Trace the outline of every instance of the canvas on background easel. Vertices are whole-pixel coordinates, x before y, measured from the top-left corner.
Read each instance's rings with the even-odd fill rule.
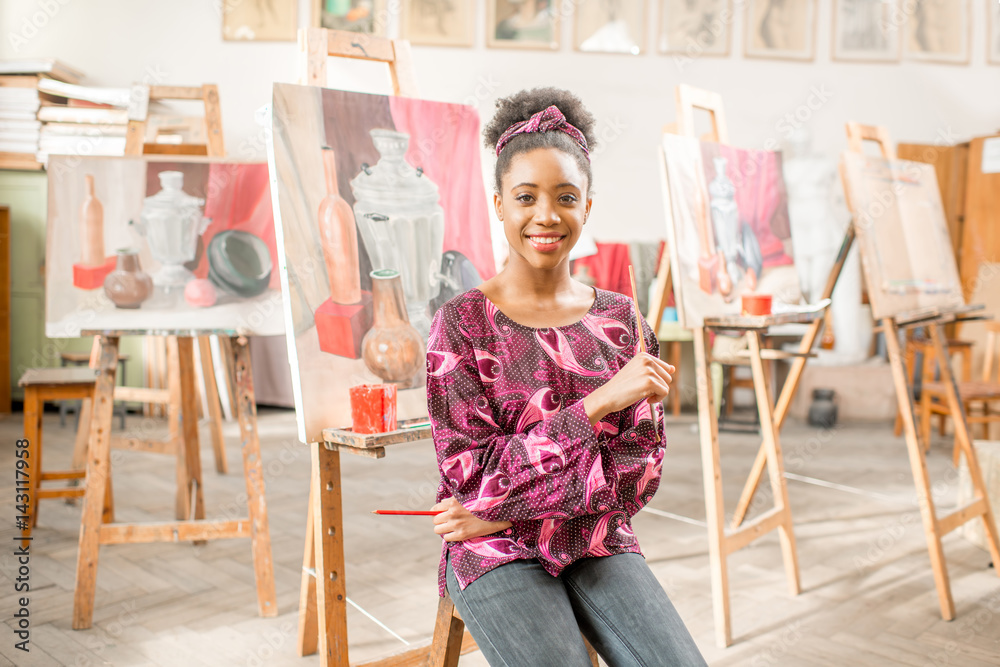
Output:
[[[956,615],[941,539],[944,535],[977,518],[983,520],[987,544],[994,567],[1000,565],[1000,547],[995,520],[968,427],[965,411],[947,355],[945,325],[983,319],[980,306],[966,305],[932,165],[895,159],[886,128],[847,123],[848,150],[843,155],[841,175],[849,208],[853,214],[851,229],[856,229],[861,255],[863,273],[876,322],[884,335],[890,363],[942,618],[951,621]],[[900,331],[921,326],[929,331],[947,398],[955,428],[955,465],[961,453],[966,457],[974,500],[944,516],[937,516],[924,450],[917,433],[912,390],[899,342]],[[882,158],[864,156],[863,141],[876,142]]]
[[[319,652],[322,665],[348,666],[347,598],[344,549],[340,451],[375,458],[384,457],[386,446],[430,438],[430,426],[364,436],[353,434],[348,430],[324,429],[321,442],[311,442],[311,477],[300,598],[299,630],[297,646],[300,657]],[[327,78],[327,60],[331,57],[357,59],[387,63],[395,96],[417,97],[409,42],[311,27],[299,32],[299,46],[303,70],[299,81],[325,89]],[[455,612],[453,602],[447,596],[439,602],[434,635],[431,643],[369,664],[387,667],[409,665],[456,666],[460,655],[476,649],[476,645]],[[272,186],[277,197],[278,190],[272,162]],[[287,335],[294,346],[293,331],[289,327]],[[282,220],[281,225],[290,225],[290,221]]]
[[[81,335],[94,335],[97,378],[92,407],[86,463],[86,478],[74,596],[73,629],[86,629],[92,626],[99,550],[102,544],[197,541],[250,537],[259,613],[263,616],[277,616],[270,543],[248,339],[241,332],[223,328],[170,330],[159,326],[116,330],[83,330]],[[110,463],[112,408],[116,395],[136,400],[168,403],[171,435],[168,443],[157,443],[135,438],[123,441],[125,447],[147,451],[174,451],[178,457],[178,480],[177,521],[156,523],[114,523],[111,516],[102,517],[102,500],[111,480]],[[199,450],[193,340],[199,338],[205,372],[205,386],[210,395],[216,383],[206,355],[208,335],[232,336],[232,359],[225,360],[234,368],[237,391],[236,410],[240,428],[247,492],[248,516],[235,519],[206,521]],[[132,389],[124,395],[114,388],[120,335],[162,335],[167,337],[168,389]],[[133,89],[133,104],[129,111],[129,154],[141,155],[147,104],[149,99],[203,99],[206,103],[208,147],[200,149],[201,154],[221,154],[222,139],[215,85],[195,87],[140,86]],[[182,146],[154,152],[199,153],[198,149]],[[214,429],[221,428],[221,414],[210,407],[210,411]]]
[[[683,275],[677,229],[682,219],[669,184],[669,168],[664,147],[661,164],[664,181],[664,203],[671,229],[667,246],[670,261],[661,263],[651,314],[655,322],[661,314],[671,284],[681,323],[693,329],[697,383],[699,422],[709,538],[713,599],[717,643],[724,647],[732,642],[726,557],[773,530],[778,529],[790,592],[794,595],[801,591],[791,511],[789,504],[779,434],[813,345],[822,330],[831,295],[849,250],[852,236],[848,234],[830,274],[819,304],[809,309],[762,316],[718,315],[718,303],[708,305],[702,322],[687,322],[684,313],[686,295]],[[709,332],[740,332],[746,339],[763,440],[735,514],[731,533],[725,533],[717,417],[713,404],[710,375]],[[709,111],[713,129],[707,140],[724,144],[728,139],[721,98],[718,94],[681,84],[677,89],[677,134],[694,139],[694,109]],[[795,353],[764,349],[761,339],[770,326],[792,322],[810,323]],[[766,466],[773,491],[773,507],[743,526],[742,521]],[[792,367],[775,408],[764,362],[778,359],[792,360]],[[712,275],[704,275],[713,286],[722,282],[714,273],[721,273],[724,262],[721,256],[715,259],[714,247],[707,255],[712,261]],[[701,198],[701,219],[697,224],[706,226],[708,203],[704,194]],[[700,229],[701,243],[714,234],[711,229]],[[710,309],[716,309],[716,316],[710,316]]]

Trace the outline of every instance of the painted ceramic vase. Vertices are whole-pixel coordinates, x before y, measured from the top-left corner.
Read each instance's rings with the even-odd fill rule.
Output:
[[[331,148],[325,146],[322,151],[327,195],[320,203],[318,218],[322,250],[326,267],[332,301],[337,304],[349,305],[361,302],[361,291],[357,234],[354,213],[350,205],[340,196],[339,191],[335,154]]]
[[[415,328],[409,323],[400,275],[397,271],[384,269],[371,272],[374,313],[373,327],[367,332],[362,341],[362,356],[367,368],[385,382],[395,384],[401,388],[417,387],[422,384],[425,368],[425,341]]]
[[[141,269],[138,253],[135,249],[127,248],[117,250],[117,262],[115,270],[108,274],[104,282],[104,292],[117,308],[135,309],[152,294],[153,288],[153,282],[150,276]]]
[[[440,267],[444,241],[444,211],[440,204],[438,188],[422,171],[405,160],[411,136],[402,132],[377,128],[370,131],[373,142],[380,155],[378,163],[373,166],[362,164],[360,173],[350,182],[355,197],[354,212],[356,221],[374,270],[391,269],[400,273],[410,323],[426,338],[430,327],[428,304],[439,292],[441,285]]]
[[[86,194],[81,206],[80,217],[81,231],[80,235],[81,249],[81,263],[85,266],[103,266],[106,260],[104,245],[103,216],[103,206],[100,200],[96,197],[95,190],[94,175],[85,174]]]

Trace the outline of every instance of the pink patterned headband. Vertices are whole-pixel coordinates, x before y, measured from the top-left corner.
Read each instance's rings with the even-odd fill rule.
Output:
[[[514,136],[538,132],[561,131],[573,138],[582,150],[589,160],[589,152],[586,140],[582,132],[567,121],[564,115],[554,104],[531,116],[528,120],[515,123],[508,128],[499,139],[496,146],[496,155],[499,156],[503,148]]]

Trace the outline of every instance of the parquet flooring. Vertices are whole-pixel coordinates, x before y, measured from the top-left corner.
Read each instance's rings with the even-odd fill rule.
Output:
[[[670,424],[663,482],[650,507],[635,518],[634,527],[653,571],[667,590],[711,665],[794,666],[901,665],[924,667],[1000,665],[1000,580],[989,566],[989,555],[952,532],[944,541],[958,617],[952,622],[941,621],[904,443],[892,436],[890,424],[841,426],[827,433],[791,422],[782,433],[804,593],[789,598],[776,535],[729,557],[734,645],[726,650],[714,646],[712,612],[698,440],[692,417]],[[0,606],[7,629],[0,635],[0,664],[32,665],[122,666],[316,665],[318,657],[296,657],[297,607],[308,485],[309,451],[296,441],[293,412],[263,409],[260,425],[279,614],[271,620],[257,617],[249,543],[245,540],[215,541],[199,547],[184,543],[102,546],[93,629],[84,632],[70,629],[80,508],[57,500],[44,500],[31,552],[31,653],[13,650],[14,547],[0,552]],[[383,461],[343,455],[348,597],[409,643],[428,640],[434,619],[439,541],[423,517],[377,517],[368,512],[375,508],[422,508],[431,506],[437,482],[432,445],[427,441],[394,447]],[[172,457],[115,451],[114,482],[118,520],[169,520],[173,510],[174,464]],[[241,515],[244,489],[236,423],[226,426],[231,475],[215,474],[207,429],[202,427],[206,507],[210,517]],[[350,647],[354,660],[376,658],[405,648],[403,643],[357,610],[349,608]],[[722,450],[727,509],[731,511],[759,441],[756,437],[723,433]],[[0,505],[9,517],[0,524],[0,539],[13,546],[13,440],[21,434],[20,413],[0,419],[4,477],[0,482]],[[950,465],[950,441],[937,439],[929,459],[939,507],[952,507],[958,481]],[[57,468],[69,462],[73,434],[51,413],[45,415],[45,468]],[[130,415],[128,428],[143,430],[162,425]],[[486,661],[478,652],[462,658],[462,667],[482,667]]]

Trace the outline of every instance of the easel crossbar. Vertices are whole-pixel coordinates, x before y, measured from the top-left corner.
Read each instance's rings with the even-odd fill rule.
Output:
[[[789,513],[786,507],[776,507],[757,517],[752,521],[747,523],[737,530],[725,536],[725,549],[727,554],[733,553],[747,546],[751,543],[783,525],[786,521],[790,521]]]
[[[248,517],[235,520],[213,521],[190,521],[135,524],[108,524],[100,527],[100,544],[107,544],[198,541],[220,539],[251,538],[251,522]]]
[[[988,510],[987,502],[981,497],[946,516],[937,519],[937,527],[940,535],[944,535],[951,532],[971,520],[986,514]]]

